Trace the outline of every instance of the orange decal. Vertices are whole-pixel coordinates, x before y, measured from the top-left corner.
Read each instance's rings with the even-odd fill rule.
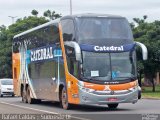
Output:
[[[90,83],[84,82],[84,87],[96,90],[101,90],[99,91],[108,90],[114,90],[112,91],[117,90],[126,90],[130,88],[135,87],[137,85],[137,81],[133,81],[133,82],[121,84],[113,85],[101,85]]]
[[[66,79],[66,83],[67,91],[68,99],[69,103],[78,104],[80,103],[80,101],[78,97],[72,97],[74,96],[78,96],[78,84],[77,86],[78,80],[76,78],[69,73],[67,63],[66,57],[64,44],[63,39],[62,28],[60,23],[59,25],[60,40],[60,41],[62,52],[63,57],[64,61],[64,66]]]
[[[19,78],[20,70],[20,54],[18,53],[13,53],[12,56],[12,64],[13,78],[14,92],[17,96],[20,96],[20,87],[21,89],[20,85],[21,85]]]

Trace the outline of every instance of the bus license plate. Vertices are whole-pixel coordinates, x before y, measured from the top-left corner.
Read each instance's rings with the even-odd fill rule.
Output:
[[[108,98],[107,100],[111,102],[114,102],[119,100],[116,98]]]

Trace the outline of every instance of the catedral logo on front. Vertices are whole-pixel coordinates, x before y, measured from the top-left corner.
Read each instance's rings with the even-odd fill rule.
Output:
[[[51,59],[54,57],[53,54],[53,48],[51,47],[46,47],[48,48],[44,48],[36,50],[31,50],[31,62],[42,60]]]
[[[97,51],[124,51],[124,50],[123,46],[117,47],[113,46],[107,47],[109,46],[94,46],[94,50]]]

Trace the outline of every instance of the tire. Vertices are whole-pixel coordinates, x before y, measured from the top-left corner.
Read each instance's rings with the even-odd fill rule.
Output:
[[[141,91],[138,91],[138,99],[141,99]]]
[[[108,104],[108,107],[112,109],[116,109],[118,107],[118,103],[114,104]]]
[[[27,87],[26,97],[27,101],[29,104],[33,104],[34,103],[34,99],[32,97],[31,99],[30,91],[30,87]]]
[[[16,96],[14,95],[13,93],[12,97]]]
[[[60,99],[61,107],[66,110],[68,110],[69,109],[71,105],[68,103],[68,99],[67,92],[64,86],[62,90],[61,89],[61,93],[60,96],[61,94]]]
[[[40,104],[41,103],[41,99],[33,99],[35,104]]]
[[[3,97],[3,94],[1,94],[1,89],[0,91],[0,97]]]
[[[27,103],[26,92],[27,91],[22,91],[21,95],[22,97],[22,102]]]

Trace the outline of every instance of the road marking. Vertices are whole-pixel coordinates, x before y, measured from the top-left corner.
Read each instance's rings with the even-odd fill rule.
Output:
[[[35,108],[26,107],[26,106],[17,105],[5,102],[0,102],[2,104],[4,104],[17,107],[25,109],[28,109],[41,112],[51,114],[60,114],[58,113],[49,111],[37,109]],[[71,116],[71,118],[74,118],[80,120],[89,120],[91,119],[82,118],[74,116]]]

